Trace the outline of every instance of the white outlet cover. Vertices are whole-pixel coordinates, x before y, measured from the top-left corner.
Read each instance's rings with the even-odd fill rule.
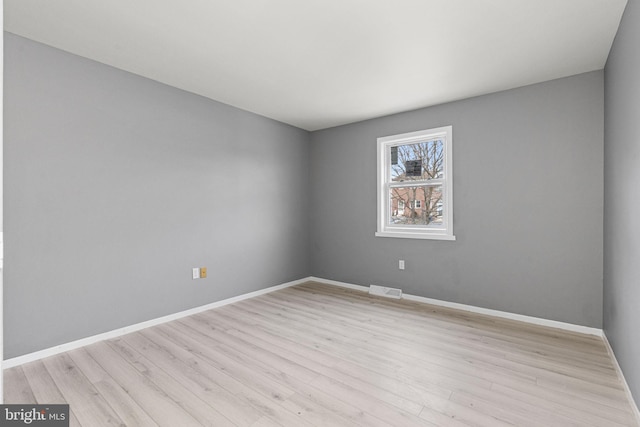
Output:
[[[198,268],[192,268],[192,279],[199,279],[200,277],[200,269]]]
[[[405,261],[403,260],[399,260],[399,268],[400,270],[404,270],[405,268]]]

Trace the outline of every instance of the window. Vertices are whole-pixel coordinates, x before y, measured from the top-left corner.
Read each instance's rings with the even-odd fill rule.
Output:
[[[378,138],[378,223],[376,236],[387,237],[455,240],[453,233],[452,136],[452,126]]]
[[[397,209],[394,210],[394,214],[397,215],[401,215],[404,213],[405,207],[405,202],[402,200],[397,200]]]

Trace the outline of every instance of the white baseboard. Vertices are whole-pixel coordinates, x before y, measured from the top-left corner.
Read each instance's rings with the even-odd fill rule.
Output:
[[[308,279],[309,281],[321,283],[351,289],[364,292],[369,292],[369,287],[367,286],[357,285],[349,283],[332,280],[311,276]]]
[[[618,362],[612,347],[611,346],[605,333],[603,333],[603,339],[608,352],[613,361],[617,374],[623,384],[624,389],[633,411],[638,426],[640,426],[640,411],[633,396],[631,391],[625,378],[622,370]]]
[[[565,330],[584,334],[602,337],[603,333],[601,329],[541,318],[496,310],[479,307],[463,304],[444,301],[414,295],[406,294],[402,297],[408,300],[417,301],[440,306],[481,314],[512,320],[543,326]]]
[[[420,302],[450,308],[481,314],[529,323],[532,324],[566,330],[574,332],[602,337],[604,332],[600,329],[594,328],[562,322],[507,312],[451,302],[403,293],[402,299]],[[367,292],[369,288],[365,286],[314,277],[307,278],[311,281]]]
[[[75,349],[101,341],[114,338],[143,329],[202,312],[208,310],[237,302],[289,287],[305,283],[311,280],[310,278],[304,278],[226,299],[208,304],[139,323],[99,334],[52,347],[2,361],[2,369],[6,369],[44,358]]]

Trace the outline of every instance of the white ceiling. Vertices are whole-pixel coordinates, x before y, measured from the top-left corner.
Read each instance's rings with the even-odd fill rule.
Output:
[[[314,130],[428,106],[603,68],[627,0],[180,0],[4,0],[5,30],[76,54],[308,130]]]

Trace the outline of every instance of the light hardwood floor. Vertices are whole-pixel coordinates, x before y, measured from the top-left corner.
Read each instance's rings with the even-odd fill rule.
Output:
[[[72,426],[126,425],[131,426],[381,426],[596,426],[601,427],[636,426],[632,410],[603,342],[600,338],[407,301],[372,297],[364,293],[311,282],[230,305],[4,371],[6,403],[70,403]]]

